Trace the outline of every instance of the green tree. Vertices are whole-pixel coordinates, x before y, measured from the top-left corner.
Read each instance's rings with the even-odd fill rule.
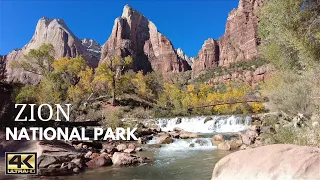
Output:
[[[264,89],[271,102],[271,107],[275,110],[282,110],[291,114],[303,113],[306,115],[310,115],[316,111],[320,104],[318,100],[320,88],[319,76],[320,48],[320,23],[319,19],[320,15],[320,3],[316,0],[269,0],[262,10],[260,17],[259,31],[262,41],[260,51],[262,56],[273,64],[275,68],[272,79],[267,82]]]
[[[117,93],[120,88],[120,84],[126,79],[125,76],[125,71],[127,67],[131,65],[132,61],[132,56],[128,56],[124,58],[118,57],[111,58],[99,64],[99,65],[96,70],[96,76],[94,80],[95,83],[100,82],[104,83],[109,84],[112,92],[112,104],[116,106],[116,103]]]
[[[313,0],[269,0],[262,10],[260,17],[259,31],[262,41],[261,51],[263,56],[274,64],[277,68],[281,69],[300,70],[316,61],[319,62],[320,58],[320,36],[319,38],[320,30],[320,25],[319,18],[320,14],[319,10],[320,8],[319,1]]]
[[[78,56],[74,58],[68,58],[64,57],[54,61],[52,65],[52,66],[54,69],[54,73],[61,75],[64,80],[72,85],[76,85],[80,80],[80,73],[84,71],[86,71],[87,68],[89,68],[88,63],[80,56]]]
[[[53,58],[54,53],[54,49],[52,45],[50,44],[42,44],[39,49],[31,49],[24,57],[24,59],[20,60],[15,60],[13,61],[8,65],[12,68],[21,68],[26,71],[35,74],[40,75],[45,77],[49,77],[53,68],[52,69],[52,64],[54,61],[54,56]]]

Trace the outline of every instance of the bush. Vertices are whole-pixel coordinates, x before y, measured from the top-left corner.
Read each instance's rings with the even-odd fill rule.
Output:
[[[133,118],[144,119],[148,119],[154,117],[154,113],[151,110],[140,107],[133,109],[133,111],[131,113],[131,117]]]
[[[238,72],[242,71],[247,70],[253,71],[259,67],[263,66],[263,65],[267,64],[267,61],[265,59],[261,58],[255,58],[249,61],[241,61],[232,63],[227,67],[216,67],[215,69],[209,70],[208,70],[202,74],[198,77],[193,80],[193,82],[198,83],[205,83],[214,78],[217,77],[229,74],[233,72]]]
[[[307,116],[311,116],[313,112],[319,110],[320,103],[317,99],[320,90],[320,86],[319,79],[316,73],[304,73],[300,75],[295,74],[291,71],[284,71],[273,74],[273,78],[267,81],[263,88],[263,92],[270,100],[270,109],[276,111],[281,110],[291,115],[295,115],[301,113]],[[315,78],[318,78],[318,83],[317,81]]]
[[[294,144],[304,146],[320,146],[320,128],[311,129],[308,127],[300,128],[286,127],[282,127],[276,131],[278,132],[274,134],[263,134],[265,139],[269,139],[269,144]]]
[[[104,117],[102,124],[104,127],[109,128],[109,127],[113,129],[114,129],[118,127],[123,127],[124,125],[122,121],[122,117],[123,111],[119,109],[115,109],[117,110],[106,110],[102,112],[102,116]]]

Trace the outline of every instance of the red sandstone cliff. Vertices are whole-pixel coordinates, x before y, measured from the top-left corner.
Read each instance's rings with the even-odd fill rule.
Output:
[[[122,16],[116,19],[111,34],[109,38],[102,48],[101,62],[109,58],[116,56],[120,56],[124,57],[129,55],[133,57],[133,70],[137,71],[141,70],[145,72],[158,71],[165,75],[169,72],[180,72],[188,70],[189,66],[187,62],[179,57],[178,56],[170,40],[158,31],[154,23],[149,20],[137,11],[133,9],[128,5],[126,5],[123,10]]]
[[[203,70],[212,69],[218,66],[227,66],[231,63],[241,61],[246,61],[250,60],[258,55],[258,47],[259,41],[258,34],[258,15],[259,11],[263,4],[263,0],[240,0],[238,8],[235,9],[230,12],[227,21],[225,34],[217,41],[210,39],[205,42],[202,48],[199,52],[198,56],[192,66],[193,72],[193,77],[197,77]]]

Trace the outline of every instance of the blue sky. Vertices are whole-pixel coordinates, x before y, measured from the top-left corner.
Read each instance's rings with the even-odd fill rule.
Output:
[[[98,41],[101,45],[107,40],[111,32],[115,18],[121,16],[124,5],[128,4],[143,14],[149,19],[154,22],[160,32],[167,36],[172,42],[175,48],[181,47],[188,56],[196,56],[204,41],[209,38],[217,39],[225,32],[225,25],[228,14],[232,9],[237,7],[239,0],[161,0],[156,1],[146,0],[133,0],[129,1],[119,0],[110,1],[96,0],[8,0],[0,0],[0,55],[8,54],[13,49],[22,47],[31,40],[38,20],[42,17],[57,18],[62,18],[74,34],[79,38],[89,38]]]

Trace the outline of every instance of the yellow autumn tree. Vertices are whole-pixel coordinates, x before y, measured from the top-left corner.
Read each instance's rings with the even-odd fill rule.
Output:
[[[88,98],[90,95],[90,94],[94,92],[92,81],[93,81],[94,77],[93,69],[87,67],[85,71],[81,71],[79,74],[79,78],[80,78],[79,82],[74,86],[71,86],[68,90],[68,99],[73,102],[79,102],[83,100]]]
[[[130,56],[124,57],[126,58],[116,57],[107,59],[99,64],[99,65],[96,69],[96,75],[94,79],[93,83],[97,85],[102,86],[107,89],[104,85],[106,85],[111,89],[112,103],[114,105],[116,105],[116,99],[118,94],[121,94],[121,88],[120,83],[124,83],[124,81],[128,78],[124,77],[125,75],[125,70],[130,66],[132,62],[132,57]]]

